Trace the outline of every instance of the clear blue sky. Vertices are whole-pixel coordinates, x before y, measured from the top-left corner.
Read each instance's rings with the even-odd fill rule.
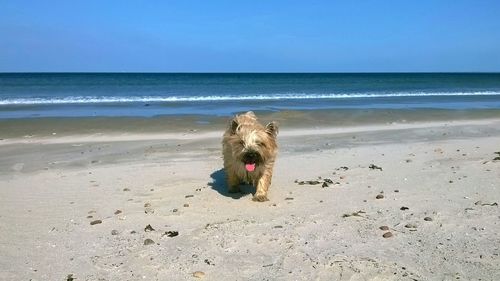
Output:
[[[190,72],[329,72],[432,71],[500,71],[500,1],[421,0],[417,1],[275,1],[271,0],[239,1],[186,0],[172,1],[44,1],[0,0],[0,72],[19,71],[85,71]]]

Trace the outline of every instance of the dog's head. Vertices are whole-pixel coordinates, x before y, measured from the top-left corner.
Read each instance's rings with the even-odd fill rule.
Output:
[[[262,166],[270,159],[276,156],[277,148],[276,139],[278,132],[278,126],[276,122],[272,122],[266,125],[265,127],[256,121],[256,116],[252,113],[248,113],[243,115],[238,116],[231,121],[230,128],[230,136],[229,141],[232,148],[233,155],[235,159],[245,165],[245,169],[250,172]]]

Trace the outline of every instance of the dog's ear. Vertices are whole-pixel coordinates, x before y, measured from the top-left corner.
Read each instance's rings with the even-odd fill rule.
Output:
[[[231,130],[231,134],[235,134],[239,124],[238,123],[236,120],[237,119],[233,119],[231,122],[230,126]]]
[[[266,125],[266,133],[267,133],[273,137],[276,137],[279,131],[277,122],[273,121]]]

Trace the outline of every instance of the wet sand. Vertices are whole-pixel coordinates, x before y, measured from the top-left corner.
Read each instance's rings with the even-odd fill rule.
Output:
[[[208,126],[188,125],[160,130],[103,130],[99,129],[58,131],[43,126],[39,132],[29,132],[28,128],[0,137],[0,279],[11,280],[198,280],[330,280],[500,280],[500,219],[498,205],[500,201],[500,159],[500,119],[472,118],[475,120],[377,123],[364,126],[331,126],[329,122],[291,126],[283,121],[279,137],[280,149],[268,202],[258,203],[251,200],[253,188],[246,186],[242,194],[228,194],[225,186],[220,147],[224,121],[210,122]]]

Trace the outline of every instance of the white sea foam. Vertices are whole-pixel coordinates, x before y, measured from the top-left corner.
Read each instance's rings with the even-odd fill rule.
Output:
[[[193,96],[143,96],[139,97],[127,96],[104,96],[100,97],[94,96],[75,96],[48,98],[14,98],[0,99],[0,105],[38,105],[61,104],[88,104],[111,103],[153,103],[198,102],[225,101],[278,100],[304,100],[327,99],[379,98],[416,97],[477,96],[500,96],[500,92],[487,91],[481,92],[409,92],[387,93],[361,93],[339,94],[315,94],[297,93],[289,94],[233,96],[229,95]]]

